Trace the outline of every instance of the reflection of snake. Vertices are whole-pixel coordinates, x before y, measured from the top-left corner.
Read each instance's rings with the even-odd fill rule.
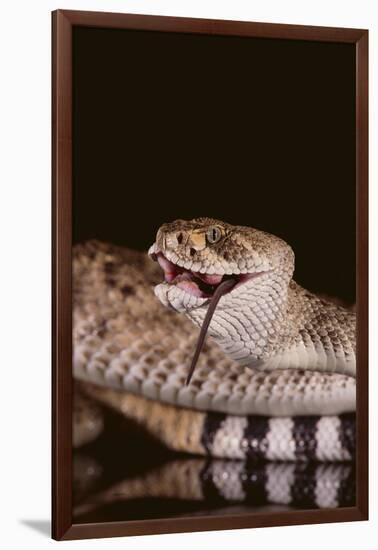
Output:
[[[278,459],[350,460],[354,451],[354,414],[355,400],[355,314],[321,299],[300,287],[292,280],[294,257],[291,248],[277,237],[249,228],[231,226],[215,220],[200,219],[189,222],[180,221],[162,226],[149,253],[164,270],[165,282],[155,287],[155,293],[166,308],[154,297],[152,288],[161,278],[158,266],[143,254],[95,242],[76,246],[74,254],[74,376],[95,385],[85,385],[88,393],[138,421],[173,448],[221,457],[242,458],[248,456]],[[209,310],[213,315],[208,329],[211,337],[204,345],[191,384],[184,386],[198,336],[197,330],[190,320],[200,326],[209,321]]]
[[[214,460],[207,463],[205,459],[189,459],[170,462],[145,474],[117,483],[99,493],[86,497],[74,510],[74,515],[79,516],[105,505],[134,499],[149,498],[161,498],[203,501],[208,503],[221,505],[242,503],[257,506],[268,504],[280,504],[294,507],[329,508],[354,505],[355,493],[353,466],[345,464],[335,464],[321,465],[282,463],[251,464],[244,461]],[[94,466],[89,465],[92,471]]]

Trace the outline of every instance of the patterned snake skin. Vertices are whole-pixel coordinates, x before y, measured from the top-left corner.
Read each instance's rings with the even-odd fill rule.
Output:
[[[108,504],[146,498],[164,498],[191,501],[205,501],[217,505],[249,504],[261,506],[273,504],[304,508],[331,508],[354,505],[355,494],[354,469],[353,464],[320,464],[268,463],[251,466],[247,461],[189,459],[171,461],[143,475],[132,477],[116,483],[100,492],[94,492],[75,506],[74,513],[76,517]],[[101,475],[99,466],[90,462],[86,464],[82,457],[76,457],[80,459],[76,468],[80,467],[88,472],[86,476],[87,485]],[[82,484],[82,473],[80,480]]]
[[[355,443],[355,316],[353,312],[321,299],[300,287],[293,281],[294,255],[290,247],[281,239],[254,229],[229,225],[212,219],[202,218],[190,222],[178,221],[161,227],[149,255],[93,241],[74,248],[74,377],[83,381],[82,391],[135,420],[173,449],[225,458],[257,457],[272,460],[320,460],[344,461],[353,459]],[[220,299],[210,323],[206,340],[190,384],[185,383],[198,337],[198,326],[202,326],[213,295],[226,279],[233,285]]]

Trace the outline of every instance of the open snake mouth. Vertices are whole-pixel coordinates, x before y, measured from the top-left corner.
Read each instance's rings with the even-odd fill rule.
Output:
[[[227,289],[223,294],[227,293],[237,286],[244,283],[257,275],[257,273],[245,274],[236,274],[226,275],[202,273],[186,269],[175,264],[169,260],[162,252],[158,252],[151,255],[154,260],[158,262],[164,273],[165,282],[169,284],[174,285],[188,293],[199,298],[212,298],[218,287],[225,281],[230,281],[234,284],[229,284]]]
[[[192,295],[201,298],[209,298],[210,300],[203,323],[202,324],[197,344],[187,377],[186,385],[189,384],[192,376],[205,340],[209,325],[218,303],[222,296],[230,292],[238,286],[253,278],[263,275],[266,271],[253,273],[224,275],[216,274],[209,274],[192,271],[177,265],[172,262],[160,251],[150,249],[150,255],[152,259],[158,262],[164,272],[165,282],[171,285],[175,285],[179,288]]]

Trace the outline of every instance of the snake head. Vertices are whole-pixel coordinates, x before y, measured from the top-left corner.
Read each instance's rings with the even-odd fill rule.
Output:
[[[162,303],[178,311],[185,312],[207,305],[221,283],[230,278],[235,282],[229,286],[223,297],[220,307],[227,307],[230,296],[234,299],[239,296],[242,300],[246,290],[257,289],[268,282],[272,273],[279,274],[289,284],[294,268],[294,254],[289,245],[280,238],[256,229],[242,226],[236,226],[211,218],[198,218],[190,221],[180,220],[163,224],[158,230],[155,242],[149,250],[150,256],[159,263],[164,273],[164,282],[155,287],[155,293]]]
[[[294,255],[289,245],[277,237],[252,228],[236,226],[211,218],[199,218],[190,221],[178,220],[161,226],[157,233],[155,242],[149,250],[151,257],[158,262],[164,273],[164,282],[155,286],[155,294],[165,306],[184,313],[201,328],[193,358],[188,372],[187,385],[192,376],[207,333],[216,338],[220,346],[233,358],[257,364],[275,334],[275,319],[283,314],[283,308],[286,302],[287,291],[294,267]],[[269,315],[269,332],[262,325],[265,315]]]

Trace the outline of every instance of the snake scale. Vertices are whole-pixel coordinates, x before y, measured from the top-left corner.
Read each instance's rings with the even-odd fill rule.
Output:
[[[355,499],[355,486],[354,465],[345,463],[327,464],[268,462],[251,465],[246,461],[235,461],[216,459],[209,461],[203,458],[194,458],[183,460],[173,460],[146,473],[123,479],[99,491],[91,490],[90,483],[96,487],[97,478],[101,478],[101,466],[81,455],[75,459],[75,470],[84,470],[87,474],[87,486],[83,486],[83,473],[78,471],[77,476],[83,487],[76,487],[77,501],[73,514],[78,517],[105,506],[143,499],[174,499],[180,501],[193,501],[211,503],[212,507],[239,504],[257,506],[275,505],[305,508],[329,508],[353,506]]]
[[[196,454],[222,458],[297,461],[353,461],[355,448],[355,382],[356,368],[355,345],[355,314],[304,289],[293,281],[294,253],[288,244],[277,237],[256,229],[231,225],[208,217],[190,221],[178,220],[160,227],[148,254],[96,241],[75,245],[73,257],[74,344],[73,371],[83,394],[133,419],[170,448]],[[201,350],[190,383],[186,384],[200,328],[207,323],[208,335]],[[82,443],[81,424],[76,422],[77,445]]]

